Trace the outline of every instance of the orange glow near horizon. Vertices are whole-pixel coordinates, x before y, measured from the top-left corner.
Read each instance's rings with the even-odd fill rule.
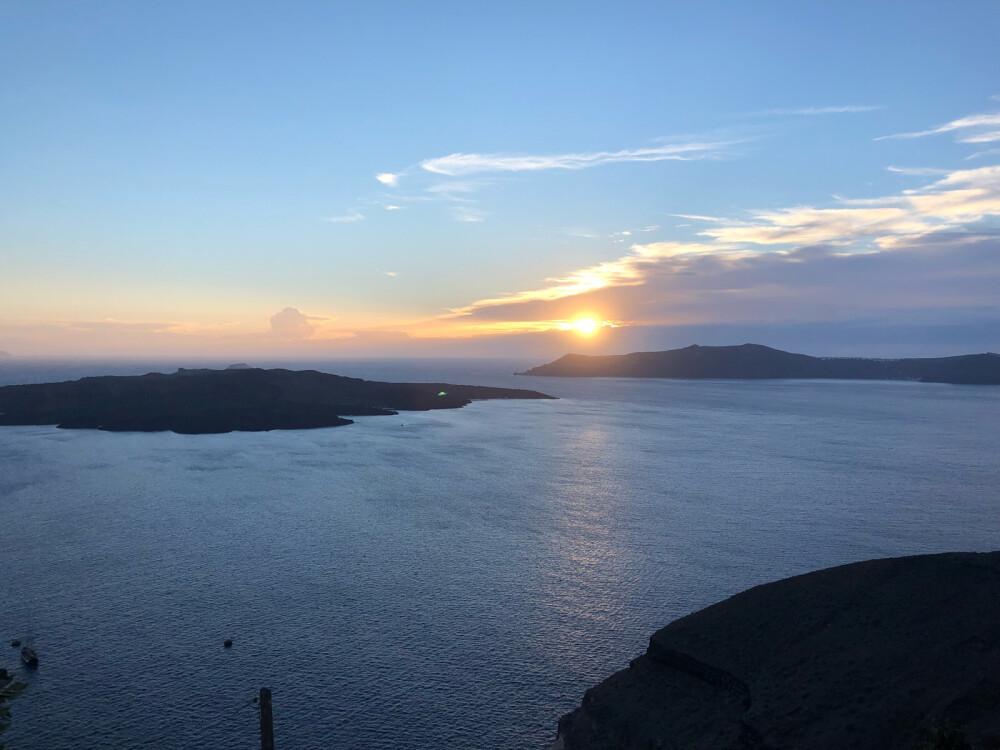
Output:
[[[460,317],[450,317],[445,320],[428,321],[422,325],[402,327],[415,338],[433,337],[456,338],[468,338],[486,335],[497,335],[554,331],[571,332],[584,337],[595,336],[601,329],[620,327],[621,323],[589,317],[566,319],[528,321],[480,322],[463,325]]]
[[[370,318],[364,321],[367,325],[354,326],[358,317],[308,314],[296,308],[286,308],[267,318],[234,315],[228,320],[211,320],[152,322],[108,318],[88,321],[68,320],[45,324],[35,320],[5,328],[0,320],[0,350],[9,351],[15,356],[34,356],[95,354],[105,356],[140,354],[172,356],[214,354],[236,357],[246,357],[294,352],[344,352],[409,349],[423,341],[453,341],[548,333],[595,343],[601,340],[601,330],[627,325],[624,321],[609,321],[589,311],[582,312],[580,317],[542,320],[486,321],[455,314],[420,320],[398,321],[387,320],[376,327]]]

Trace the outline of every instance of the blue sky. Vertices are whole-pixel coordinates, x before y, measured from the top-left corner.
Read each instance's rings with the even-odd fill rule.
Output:
[[[817,353],[939,353],[1000,347],[997,219],[1000,212],[1000,6],[996,3],[412,3],[38,2],[0,2],[0,348],[17,354],[254,353],[331,355],[563,353],[566,349],[610,351],[694,343],[802,343]],[[586,337],[574,327],[580,317],[603,324]]]

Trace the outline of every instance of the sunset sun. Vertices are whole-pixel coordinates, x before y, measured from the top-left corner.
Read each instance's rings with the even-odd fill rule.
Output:
[[[594,334],[599,327],[599,323],[590,318],[582,318],[572,322],[571,329],[582,335],[588,336]]]

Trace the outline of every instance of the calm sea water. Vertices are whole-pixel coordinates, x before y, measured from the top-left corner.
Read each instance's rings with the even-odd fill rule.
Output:
[[[460,410],[357,419],[353,426],[322,430],[200,436],[64,431],[49,427],[0,428],[0,639],[32,637],[42,662],[14,709],[8,744],[23,750],[174,747],[248,750],[257,746],[257,717],[249,699],[265,684],[273,689],[277,748],[540,748],[554,738],[557,719],[579,702],[585,689],[641,653],[650,633],[675,618],[750,586],[812,569],[879,556],[1000,548],[1000,389],[907,383],[791,381],[756,382],[514,378],[511,372],[537,362],[383,362],[293,363],[368,378],[493,384],[537,389],[561,397],[559,401],[481,402]],[[171,371],[178,363],[18,363],[0,365],[0,383],[42,381],[109,372]],[[0,666],[16,666],[16,651],[0,642]]]

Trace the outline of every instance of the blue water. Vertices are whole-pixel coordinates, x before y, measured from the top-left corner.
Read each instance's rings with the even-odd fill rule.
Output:
[[[821,567],[879,556],[1000,548],[1000,388],[876,382],[796,381],[758,382],[513,378],[529,362],[378,362],[292,363],[378,379],[480,383],[539,389],[560,397],[559,401],[479,402],[464,409],[368,418],[334,429],[206,436],[65,431],[50,427],[0,428],[0,648],[0,666],[16,666],[10,638],[31,636],[42,661],[26,693],[13,704],[14,724],[5,739],[12,748],[46,750],[93,748],[251,748],[257,745],[257,715],[249,700],[263,684],[273,688],[277,748],[540,748],[553,739],[558,717],[578,704],[585,690],[642,651],[650,633],[671,620],[752,585]],[[15,363],[2,365],[0,383],[53,380],[105,372],[171,371],[179,363]]]

